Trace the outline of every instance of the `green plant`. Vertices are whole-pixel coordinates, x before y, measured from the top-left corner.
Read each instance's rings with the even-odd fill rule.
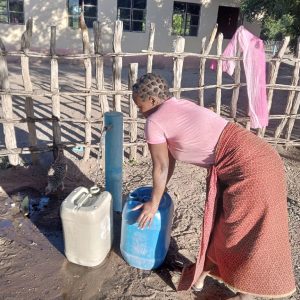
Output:
[[[261,37],[264,39],[275,40],[282,40],[286,35],[291,37],[290,47],[292,51],[296,52],[297,43],[297,39],[300,35],[300,0],[266,0],[262,1],[258,0],[241,0],[241,8],[242,12],[247,19],[247,20],[251,22],[257,19],[261,21],[262,27]]]

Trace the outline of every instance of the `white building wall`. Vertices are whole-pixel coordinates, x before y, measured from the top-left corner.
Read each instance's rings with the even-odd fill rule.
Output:
[[[66,52],[80,51],[82,47],[80,30],[75,30],[68,27],[67,0],[46,1],[32,0],[24,0],[25,18],[33,17],[34,23],[32,44],[31,49],[42,49],[48,52],[50,37],[50,25],[57,25],[57,49]],[[159,51],[172,51],[174,41],[177,37],[171,34],[172,24],[173,0],[148,0],[146,17],[147,25],[147,29],[145,33],[135,32],[123,32],[122,50],[130,52],[139,52],[143,49],[147,48],[149,33],[149,26],[151,22],[155,23],[156,29],[154,48]],[[209,36],[216,22],[219,5],[230,6],[239,6],[239,0],[202,0],[200,21],[198,33],[198,37],[186,37],[186,51],[195,52],[200,52],[202,37]],[[103,46],[106,51],[111,51],[112,40],[114,25],[117,15],[117,0],[98,0],[98,17],[100,22],[105,22],[103,41]],[[0,35],[7,48],[19,49],[21,36],[25,29],[25,25],[20,25],[0,24]],[[245,21],[244,26],[254,33],[259,36],[260,28],[259,24],[250,24]],[[190,0],[186,2],[201,3],[201,0]],[[93,40],[92,29],[90,31],[91,48]]]
[[[57,48],[74,50],[80,46],[80,30],[74,30],[68,27],[68,17],[66,4],[65,0],[48,1],[30,0],[25,0],[24,3],[25,20],[31,17],[33,18],[33,34],[32,38],[31,49],[41,49],[45,51],[48,51],[50,44],[50,27],[54,24],[57,28]],[[5,24],[0,23],[0,37],[4,42],[6,47],[16,49],[20,48],[20,42],[22,33],[25,31],[25,25]]]
[[[173,0],[147,0],[147,16],[146,14],[147,29],[145,33],[135,32],[124,32],[122,47],[123,51],[134,52],[138,52],[143,49],[147,49],[149,34],[149,29],[150,23],[155,23],[156,29],[154,45],[154,49],[158,51],[172,51],[176,36],[172,34],[172,26]],[[186,51],[191,52],[199,52],[201,48],[201,42],[203,37],[205,36],[209,37],[214,27],[217,20],[218,10],[219,5],[239,7],[239,0],[232,1],[228,0],[202,0],[189,0],[185,2],[196,3],[204,2],[201,7],[201,12],[199,28],[197,37],[186,36]],[[114,22],[117,15],[117,0],[111,0],[111,2],[105,0],[101,0],[100,7],[99,20],[106,22],[105,30],[108,35],[106,39],[107,41],[111,41],[113,32]],[[259,35],[260,31],[260,25],[257,23],[250,24],[246,21],[243,25],[254,33],[254,34]],[[226,41],[225,39],[224,45],[226,45]],[[109,42],[107,46],[110,48]]]

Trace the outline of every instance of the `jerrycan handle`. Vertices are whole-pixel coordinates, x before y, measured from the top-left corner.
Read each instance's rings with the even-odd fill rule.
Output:
[[[94,195],[99,193],[100,192],[100,188],[98,186],[94,186],[89,189],[89,193],[87,194],[82,195],[78,201],[76,207],[75,205],[74,210],[78,211],[80,208],[85,202],[87,200]]]

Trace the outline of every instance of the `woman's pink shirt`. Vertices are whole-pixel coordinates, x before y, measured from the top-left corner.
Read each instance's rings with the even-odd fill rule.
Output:
[[[175,159],[181,161],[207,168],[214,164],[216,146],[222,132],[228,121],[218,115],[212,111],[203,107],[197,105],[189,100],[179,99],[172,97],[160,105],[158,109],[147,118],[145,129],[145,133],[146,141],[150,144],[158,144],[167,142],[169,150]]]

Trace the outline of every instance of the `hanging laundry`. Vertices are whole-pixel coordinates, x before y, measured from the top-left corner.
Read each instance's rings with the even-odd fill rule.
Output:
[[[268,125],[268,109],[266,91],[266,64],[264,46],[263,41],[244,28],[242,25],[237,30],[224,51],[222,55],[225,57],[233,57],[237,55],[239,48],[242,53],[247,85],[247,90],[249,101],[249,108],[250,124],[252,128],[261,128]],[[226,72],[232,76],[237,62],[233,60],[225,60],[222,64],[223,72]],[[213,61],[211,65],[211,69],[215,70],[217,65],[216,61]]]

